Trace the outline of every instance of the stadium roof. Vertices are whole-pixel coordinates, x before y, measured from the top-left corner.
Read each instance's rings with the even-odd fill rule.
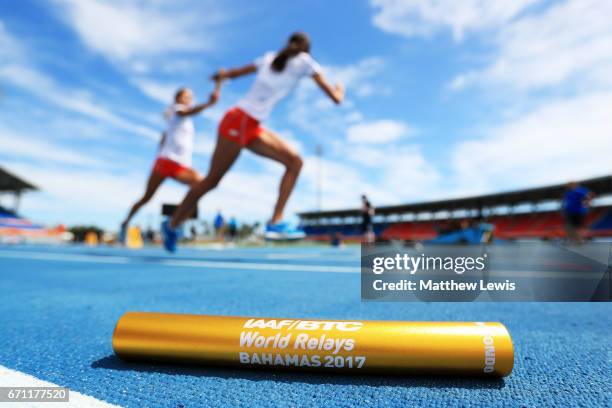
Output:
[[[431,212],[489,208],[501,206],[514,206],[527,203],[535,203],[560,199],[565,191],[567,184],[563,183],[549,186],[484,195],[453,199],[399,205],[376,207],[376,215],[392,215]],[[298,214],[303,220],[342,217],[360,216],[361,212],[359,208],[324,211],[303,212]],[[612,176],[601,177],[578,181],[579,184],[584,186],[597,195],[603,195],[612,194]]]
[[[0,192],[12,192],[19,193],[26,190],[38,190],[38,188],[32,184],[20,178],[4,169],[5,168],[0,167]]]

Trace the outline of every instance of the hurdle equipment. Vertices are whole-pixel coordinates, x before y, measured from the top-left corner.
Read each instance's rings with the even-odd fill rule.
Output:
[[[499,377],[511,374],[514,361],[513,344],[509,333],[503,324],[494,322],[416,322],[394,321],[361,321],[261,318],[154,313],[146,312],[126,312],[117,322],[113,336],[112,345],[117,356],[125,360],[158,361],[224,366],[278,369],[310,369],[325,372],[427,375],[431,374]]]
[[[99,242],[98,235],[95,231],[89,231],[85,234],[84,239],[84,241],[85,245],[90,246],[97,246]]]
[[[126,240],[126,247],[132,249],[139,249],[143,248],[144,244],[141,231],[139,227],[133,226],[128,228]]]
[[[175,211],[178,207],[178,205],[165,203],[163,205],[162,203],[161,215],[167,217],[171,217]],[[197,219],[198,217],[198,208],[196,207],[192,214],[189,217],[189,219]]]

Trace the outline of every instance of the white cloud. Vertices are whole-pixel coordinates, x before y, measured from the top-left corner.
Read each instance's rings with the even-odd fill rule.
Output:
[[[5,128],[0,128],[0,145],[4,147],[0,152],[0,156],[7,160],[12,160],[27,161],[34,160],[47,163],[51,162],[72,165],[81,165],[94,166],[100,164],[100,161],[95,157],[86,156],[76,151],[59,147],[52,143],[20,134]]]
[[[538,13],[522,17],[503,26],[494,38],[498,49],[492,62],[484,68],[459,75],[453,81],[457,88],[462,88],[470,84],[501,85],[514,89],[527,91],[573,85],[579,90],[585,88],[596,89],[602,86],[612,86],[612,26],[609,22],[609,17],[612,13],[612,2],[603,2],[595,0],[570,0],[553,5]]]
[[[313,154],[304,157],[304,167],[297,190],[292,202],[291,210],[304,211],[316,209],[316,192],[320,171],[323,196],[322,209],[345,208],[356,208],[359,204],[359,198],[362,193],[369,194],[375,205],[398,204],[402,202],[418,200],[436,196],[439,192],[438,185],[441,177],[435,166],[428,162],[417,146],[362,146],[351,148],[342,162],[324,156],[320,162]]]
[[[467,86],[472,79],[471,80],[471,75],[467,74],[461,74],[454,77],[448,85],[448,88],[454,91],[458,91],[462,90],[467,87]]]
[[[76,172],[63,167],[22,162],[10,165],[12,169],[41,188],[41,192],[34,195],[28,195],[23,201],[23,212],[32,220],[48,223],[64,223],[70,225],[74,223],[81,223],[101,225],[115,230],[132,203],[143,192],[147,175],[133,172],[123,172],[119,178],[116,174],[102,171],[98,168],[82,169]],[[158,214],[162,202],[173,202],[183,193],[178,186],[168,183],[159,192],[148,208],[144,210],[141,215],[150,214]]]
[[[395,142],[403,137],[412,135],[414,131],[409,125],[401,121],[386,119],[367,122],[361,122],[349,127],[347,131],[347,141],[354,143],[381,144]]]
[[[150,165],[141,161],[135,162],[126,167],[121,163],[115,163],[102,156],[84,154],[59,141],[49,140],[29,134],[25,136],[7,128],[0,128],[0,145],[5,147],[0,154],[0,158],[16,173],[31,181],[42,190],[38,193],[28,195],[23,201],[22,212],[33,220],[50,224],[63,223],[71,225],[75,223],[95,224],[114,230],[126,214],[129,207],[144,191]],[[201,218],[211,218],[218,207],[227,215],[234,214],[242,220],[266,220],[271,214],[283,168],[258,159],[256,172],[245,156],[226,176],[218,188],[201,200]],[[172,181],[164,183],[154,198],[136,217],[135,222],[143,225],[152,221],[156,224],[159,219],[159,211],[163,203],[179,203],[187,192],[186,187]],[[206,173],[215,142],[214,138],[199,134],[196,140],[195,153],[203,157],[196,157],[194,164],[199,171]]]
[[[456,41],[461,41],[467,32],[493,28],[514,18],[529,6],[542,1],[542,0],[466,0],[461,1],[435,0],[371,0],[372,5],[376,11],[373,20],[374,25],[387,32],[398,34],[409,37],[420,36],[430,36],[440,31],[451,30],[453,37]]]
[[[15,57],[20,54],[21,51],[19,45],[6,30],[1,20],[0,22],[0,57],[5,58],[8,60]]]
[[[375,196],[377,200],[386,201],[392,198],[389,193],[375,183],[371,183],[366,180],[358,168],[353,165],[329,158],[324,158],[319,161],[316,156],[305,156],[303,171],[298,182],[300,185],[290,203],[290,210],[305,211],[316,209],[316,194],[320,176],[322,195],[322,209],[328,209],[352,207],[357,207],[360,194],[367,193]]]
[[[383,155],[377,166],[382,175],[376,180],[377,184],[392,197],[385,203],[398,204],[408,202],[421,201],[432,198],[446,195],[447,191],[439,189],[442,177],[439,171],[421,151],[419,147],[410,145],[397,148],[388,147],[382,151]]]
[[[435,184],[440,176],[433,165],[428,163],[418,146],[406,146],[404,139],[414,134],[414,129],[404,121],[388,119],[371,120],[356,106],[358,99],[372,96],[363,89],[375,89],[377,93],[387,93],[376,81],[385,65],[381,58],[367,58],[352,64],[341,66],[325,67],[325,71],[332,82],[341,80],[347,87],[347,100],[339,108],[327,101],[317,88],[308,81],[302,82],[290,102],[289,119],[300,132],[314,138],[323,146],[324,156],[322,160],[323,208],[357,207],[359,200],[359,194],[369,193],[378,204],[398,203],[403,200],[420,199],[436,192]],[[318,175],[318,158],[311,154],[304,157],[305,165],[291,209],[302,211],[316,209],[316,195]]]
[[[193,150],[194,154],[205,156],[211,156],[213,152],[216,145],[216,138],[209,134],[199,133],[196,137],[194,144],[194,148]]]
[[[341,82],[349,92],[358,97],[366,97],[377,94],[388,94],[390,89],[379,84],[375,84],[371,81],[381,72],[385,65],[384,59],[377,57],[369,57],[352,64],[341,66],[327,66],[324,68],[327,75],[335,81]]]
[[[148,172],[147,168],[136,169],[118,174],[95,167],[82,167],[77,171],[50,163],[31,164],[28,160],[9,161],[10,169],[40,187],[41,192],[27,196],[23,201],[23,213],[33,220],[50,224],[65,223],[71,225],[75,223],[95,224],[115,231],[132,204],[144,191]],[[255,173],[238,168],[227,174],[218,187],[202,199],[200,203],[201,218],[212,218],[214,211],[219,208],[227,215],[232,214],[237,215],[242,220],[264,220],[270,216],[276,196],[278,182],[282,173],[279,168],[275,171],[259,171]],[[169,179],[163,184],[154,197],[141,211],[133,221],[142,225],[146,220],[154,220],[157,224],[162,203],[180,203],[187,192],[187,188]]]
[[[587,0],[569,0],[553,4],[502,25],[493,38],[497,48],[490,62],[483,68],[460,74],[451,82],[450,87],[456,91],[476,84],[489,95],[493,95],[502,101],[511,114],[506,118],[481,130],[481,138],[460,143],[453,154],[453,164],[458,183],[475,190],[523,187],[527,183],[534,185],[595,176],[612,172],[612,151],[609,107],[612,102],[612,30],[608,16],[612,14],[612,3]]]
[[[6,60],[0,62],[0,79],[4,79],[7,83],[25,90],[43,99],[60,108],[89,117],[98,121],[102,121],[123,130],[149,138],[157,138],[157,132],[145,126],[129,121],[114,113],[103,105],[89,91],[64,86],[60,84],[50,76],[42,72],[30,63],[28,50],[6,31],[0,21],[0,45],[7,45],[0,52],[6,55]]]
[[[554,2],[532,1],[472,1],[456,2],[408,0],[404,1],[373,0],[378,12],[374,18],[375,24],[383,30],[408,36],[428,36],[447,29],[451,31],[458,42],[467,34],[477,34],[490,48],[475,60],[485,61],[483,67],[459,73],[446,86],[456,91],[476,85],[486,94],[488,101],[499,102],[500,110],[487,118],[487,125],[477,123],[472,127],[475,137],[451,147],[451,180],[449,194],[461,191],[463,195],[540,185],[605,174],[612,171],[610,135],[609,107],[612,102],[612,26],[608,23],[612,11],[612,3],[593,0],[567,0]]]
[[[211,28],[223,18],[214,3],[187,4],[180,2],[108,1],[91,0],[86,2],[73,0],[59,0],[62,12],[61,16],[79,35],[85,44],[115,62],[127,62],[135,65],[134,69],[142,71],[149,57],[155,57],[183,51],[199,51],[211,49],[215,43],[215,33]]]
[[[101,104],[87,91],[76,89],[66,88],[57,83],[50,77],[37,70],[26,65],[14,64],[0,66],[0,77],[8,81],[11,85],[20,87],[61,108],[113,125],[120,129],[152,139],[158,139],[158,132],[146,126],[131,122],[115,114]]]
[[[322,139],[329,139],[330,135],[344,134],[349,125],[363,119],[364,114],[355,108],[355,101],[360,98],[364,98],[377,94],[387,94],[388,90],[377,81],[385,65],[384,60],[378,57],[368,57],[351,64],[336,66],[325,66],[324,71],[330,82],[335,83],[339,82],[343,83],[346,89],[345,101],[337,108],[320,90],[312,81],[306,80],[301,81],[289,102],[289,108],[288,120],[300,130]]]
[[[321,160],[312,153],[303,153],[304,167],[285,212],[287,219],[297,212],[316,209],[316,193],[320,173],[323,193],[323,209],[353,207],[358,205],[360,194],[365,193],[371,195],[376,204],[388,204],[431,197],[439,191],[436,187],[441,177],[434,165],[428,162],[417,146],[403,146],[361,145],[364,150],[361,155],[357,149],[351,148],[341,161],[325,154]],[[211,215],[218,207],[226,214],[237,214],[241,219],[266,220],[270,217],[277,195],[278,187],[283,171],[283,166],[275,162],[255,156],[251,152],[245,151],[217,189],[205,197],[200,204],[200,210]],[[199,167],[203,170],[208,168],[209,157]],[[287,139],[291,144],[292,136]]]
[[[91,0],[87,1],[69,0],[54,0],[60,7],[59,17],[78,34],[81,40],[89,49],[101,55],[120,69],[137,88],[145,95],[164,104],[169,103],[177,86],[161,82],[156,79],[159,75],[166,77],[191,75],[196,70],[203,71],[202,52],[214,52],[222,41],[225,31],[218,29],[220,25],[228,21],[228,16],[217,3],[209,0],[194,2],[176,1],[168,2],[132,0]],[[245,11],[232,11],[232,19]]]
[[[178,88],[176,85],[163,83],[151,80],[143,79],[136,79],[132,81],[143,93],[152,99],[159,102],[164,105],[167,105],[171,103],[176,92]]]
[[[591,94],[550,101],[534,111],[483,131],[484,137],[463,142],[458,145],[452,156],[452,166],[458,187],[476,192],[481,192],[492,188],[496,190],[522,187],[571,180],[612,173],[612,155],[610,109],[612,105],[612,92],[598,92]]]

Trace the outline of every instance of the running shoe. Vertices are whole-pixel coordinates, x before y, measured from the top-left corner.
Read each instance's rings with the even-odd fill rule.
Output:
[[[264,237],[269,240],[292,240],[303,239],[306,235],[304,231],[299,227],[290,224],[286,222],[281,222],[273,224],[268,222],[265,229]]]
[[[169,224],[169,220],[164,220],[161,225],[161,230],[164,248],[168,251],[172,253],[176,252],[178,239],[178,233],[176,229],[171,228]]]

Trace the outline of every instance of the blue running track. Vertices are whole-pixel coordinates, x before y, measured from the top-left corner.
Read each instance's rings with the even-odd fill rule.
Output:
[[[23,372],[116,405],[135,407],[321,406],[330,407],[365,406],[466,406],[587,407],[612,405],[612,310],[609,303],[364,303],[360,302],[359,249],[296,248],[282,249],[274,248],[211,250],[180,250],[178,256],[168,256],[159,249],[130,250],[103,248],[22,246],[0,246],[0,366]],[[349,319],[500,321],[509,326],[516,348],[514,374],[500,381],[459,378],[320,375],[307,373],[241,370],[201,367],[123,363],[112,355],[111,340],[114,325],[121,314],[129,310],[229,315]]]

